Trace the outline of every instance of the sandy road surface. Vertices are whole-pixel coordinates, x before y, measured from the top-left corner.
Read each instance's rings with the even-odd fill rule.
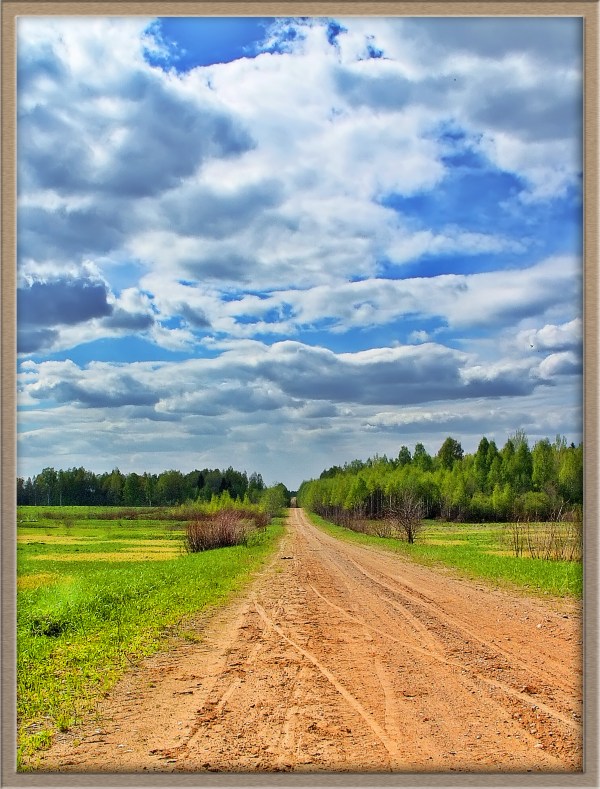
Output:
[[[502,771],[579,771],[582,765],[581,730],[582,699],[580,610],[572,604],[542,602],[512,595],[405,562],[390,553],[337,541],[312,527],[302,510],[291,510],[289,529],[271,566],[260,575],[247,596],[204,625],[203,643],[183,646],[148,660],[141,669],[124,678],[103,705],[101,722],[62,736],[43,757],[41,770],[129,772],[140,771]]]

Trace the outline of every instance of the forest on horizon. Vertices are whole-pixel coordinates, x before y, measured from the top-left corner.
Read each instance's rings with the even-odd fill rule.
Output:
[[[298,492],[298,504],[329,519],[347,516],[380,518],[408,497],[419,503],[424,517],[458,521],[505,521],[513,519],[548,520],[570,517],[580,518],[583,504],[583,445],[567,444],[565,437],[557,436],[555,440],[543,439],[530,448],[526,434],[518,429],[499,451],[495,442],[482,436],[475,454],[465,454],[459,441],[447,436],[435,457],[429,454],[422,443],[417,443],[412,454],[406,446],[402,446],[397,457],[392,459],[376,456],[365,461],[356,460],[341,467],[335,466],[323,471],[318,479],[303,482]]]
[[[329,517],[343,512],[377,519],[400,497],[410,495],[422,502],[424,517],[469,521],[503,521],[516,517],[545,520],[581,510],[583,503],[583,445],[567,444],[565,437],[557,436],[553,442],[546,438],[538,441],[531,448],[524,431],[516,431],[499,450],[494,440],[481,437],[476,453],[466,454],[459,440],[448,436],[434,455],[429,454],[422,443],[417,443],[412,452],[403,444],[395,458],[376,455],[366,460],[357,460],[325,469],[318,479],[304,480],[298,491],[298,503],[308,509]],[[226,492],[233,500],[258,502],[267,488],[260,473],[239,472],[231,466],[224,470],[206,468],[187,473],[171,470],[156,474],[121,473],[118,468],[99,475],[81,468],[59,470],[49,467],[33,477],[17,479],[17,505],[173,506],[190,501],[207,501]],[[278,483],[288,501],[295,492]]]

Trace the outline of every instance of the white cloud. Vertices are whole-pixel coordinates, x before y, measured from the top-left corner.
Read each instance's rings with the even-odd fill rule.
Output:
[[[581,375],[582,371],[582,360],[580,355],[570,351],[564,351],[551,354],[542,361],[539,366],[539,373],[541,377],[549,379],[563,375]]]
[[[333,323],[331,328],[346,331],[353,327],[381,326],[410,315],[419,315],[426,318],[439,317],[449,326],[455,328],[486,326],[498,331],[505,326],[514,326],[526,318],[535,318],[565,305],[569,310],[581,287],[577,261],[570,257],[557,257],[544,260],[527,268],[462,275],[441,275],[436,277],[400,279],[374,279],[317,286],[304,290],[275,291],[266,296],[245,295],[235,300],[220,303],[216,293],[182,286],[171,288],[170,302],[164,302],[164,310],[174,309],[168,305],[181,299],[202,307],[211,325],[234,336],[251,336],[258,332],[293,333],[327,319]],[[264,317],[275,312],[281,317],[267,322]],[[253,319],[252,323],[234,323],[240,317]],[[152,278],[145,280],[152,290]]]
[[[179,74],[148,65],[143,50],[165,57],[164,44],[147,31],[148,18],[20,18],[19,23],[19,281],[31,303],[40,290],[56,295],[54,306],[78,283],[103,299],[78,323],[75,313],[41,308],[24,339],[30,352],[64,351],[98,339],[137,335],[164,349],[189,354],[188,361],[132,364],[48,362],[22,365],[22,451],[46,464],[54,442],[62,438],[71,464],[120,457],[125,468],[211,463],[252,463],[259,445],[272,475],[288,464],[300,478],[340,459],[371,454],[374,434],[388,452],[404,430],[405,444],[429,429],[481,430],[527,423],[551,434],[580,423],[572,381],[579,368],[581,268],[577,254],[531,253],[539,238],[521,232],[530,211],[543,229],[543,211],[579,185],[579,132],[580,68],[576,20],[468,20],[346,18],[333,46],[327,42],[326,21],[281,21],[272,32],[272,45],[290,25],[300,34],[282,50]],[[476,193],[465,193],[474,206],[417,208],[474,172],[509,181],[492,213],[478,224]],[[414,344],[355,351],[358,330],[402,323]],[[448,273],[442,264],[426,273],[446,257],[462,260],[468,274]],[[289,339],[269,346],[252,338],[268,335]],[[307,336],[319,344],[348,349],[347,354],[307,344]],[[549,234],[543,249],[566,249]],[[501,222],[509,215],[523,221],[512,225]]]
[[[581,349],[583,337],[582,332],[583,327],[581,318],[576,318],[561,325],[547,324],[539,329],[532,328],[521,331],[516,338],[517,344],[521,349],[550,350],[557,351],[565,349]]]
[[[155,407],[159,413],[221,413],[288,408],[297,409],[312,401],[364,405],[385,404],[399,406],[443,400],[531,392],[538,381],[527,373],[537,364],[537,359],[506,360],[491,364],[479,364],[472,356],[435,343],[370,349],[358,352],[336,354],[326,349],[289,341],[280,342],[270,346],[254,341],[242,341],[221,349],[220,355],[210,359],[191,359],[181,362],[113,364],[98,361],[81,368],[71,361],[28,363],[20,386],[28,399],[49,400],[58,403],[75,403],[88,408],[119,408],[125,406]]]
[[[483,53],[455,58],[442,86],[433,50],[427,49],[429,72],[422,63],[414,24],[399,20],[344,20],[349,32],[339,35],[341,54],[327,44],[323,26],[314,24],[289,54],[266,54],[176,76],[148,66],[143,59],[145,20],[96,19],[63,21],[22,20],[19,31],[25,82],[19,97],[25,112],[21,121],[24,188],[37,194],[37,204],[51,222],[58,204],[68,205],[65,239],[85,228],[83,217],[93,209],[104,223],[85,243],[101,245],[97,251],[127,249],[150,267],[164,270],[166,265],[203,277],[245,281],[244,265],[261,287],[291,285],[295,273],[304,285],[318,280],[324,268],[340,277],[373,274],[378,256],[386,256],[400,263],[422,255],[462,251],[471,254],[516,248],[519,242],[456,229],[438,235],[427,229],[408,231],[395,223],[393,214],[373,202],[389,193],[408,195],[436,188],[445,176],[444,147],[432,132],[438,124],[451,121],[482,135],[480,148],[498,166],[522,176],[531,186],[531,195],[547,198],[560,193],[576,177],[578,149],[563,140],[527,140],[528,116],[514,112],[524,129],[495,130],[489,122],[478,125],[473,117],[492,87],[510,98],[510,90],[542,90],[536,102],[552,106],[547,90],[557,81],[534,60],[516,55],[491,61]],[[406,101],[383,112],[352,104],[339,82],[340,56],[347,87],[393,79],[406,87]],[[268,212],[253,210],[253,187],[271,183],[276,202]],[[231,203],[220,220],[228,239],[214,238],[215,224],[210,217],[211,194],[213,203],[225,194]],[[373,41],[394,59],[355,60],[364,51],[368,28]],[[42,161],[32,146],[34,137],[60,154]],[[43,255],[41,244],[26,236],[23,254]],[[163,145],[154,118],[172,117]],[[174,220],[188,212],[188,231],[174,229]],[[124,205],[117,195],[145,198],[140,205]],[[226,230],[224,220],[234,221],[245,210],[244,222]],[[40,76],[47,61],[56,65],[45,80]],[[454,88],[450,73],[455,72],[463,87]],[[37,107],[44,107],[45,117],[36,117]],[[392,82],[383,95],[395,95]],[[425,42],[433,33],[424,25]],[[34,196],[23,195],[24,207]]]
[[[420,440],[432,451],[437,451],[445,433],[459,436],[466,451],[473,451],[482,434],[502,442],[519,425],[525,426],[530,439],[563,433],[577,438],[573,431],[580,422],[580,401],[560,375],[554,386],[537,386],[525,363],[507,360],[488,369],[468,356],[434,345],[394,349],[377,349],[361,354],[336,354],[294,343],[283,343],[270,347],[246,340],[232,344],[217,358],[174,363],[92,364],[83,369],[71,362],[26,363],[19,379],[21,401],[29,406],[19,417],[22,474],[51,459],[57,467],[80,465],[100,471],[118,464],[122,470],[163,470],[170,467],[185,469],[217,465],[260,470],[270,481],[282,480],[292,487],[331,464],[384,452],[395,456],[403,443],[411,447]],[[468,385],[464,372],[471,376],[471,384],[479,385],[488,380],[486,396],[453,397]],[[524,378],[530,391],[527,400],[501,395],[511,381],[522,387]],[[382,404],[409,394],[414,384],[424,400],[402,406]],[[34,407],[50,396],[63,401],[52,408]],[[324,379],[336,403],[321,397],[320,381]]]

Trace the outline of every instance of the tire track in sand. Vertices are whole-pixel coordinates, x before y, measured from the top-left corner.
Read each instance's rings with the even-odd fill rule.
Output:
[[[560,772],[581,770],[583,752],[566,723],[550,715],[563,712],[563,701],[578,710],[578,700],[564,681],[565,672],[554,673],[549,659],[544,667],[545,677],[562,701],[539,698],[548,710],[532,710],[532,699],[513,685],[523,669],[511,653],[501,656],[484,633],[482,645],[453,624],[462,622],[477,635],[476,621],[486,621],[486,633],[494,635],[488,617],[499,619],[498,636],[530,637],[532,652],[517,656],[523,664],[535,666],[535,648],[544,643],[548,657],[558,662],[565,654],[564,644],[576,635],[575,622],[565,621],[546,644],[543,633],[520,621],[525,612],[552,612],[552,608],[507,595],[501,596],[408,563],[386,552],[346,545],[317,531],[300,511],[291,511],[287,533],[273,560],[232,612],[198,624],[201,642],[150,659],[117,685],[101,708],[102,731],[94,719],[76,731],[60,734],[39,765],[47,772],[262,772],[266,771],[403,772]],[[397,575],[408,585],[426,588],[428,610],[395,585]],[[484,659],[496,655],[507,675],[491,675]],[[353,562],[394,590],[387,590],[363,574]],[[571,656],[569,665],[576,676],[580,668]]]

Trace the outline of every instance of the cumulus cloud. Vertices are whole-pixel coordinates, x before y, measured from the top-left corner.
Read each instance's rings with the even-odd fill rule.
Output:
[[[59,334],[57,330],[51,329],[33,329],[23,326],[19,326],[17,333],[17,353],[28,354],[47,349],[51,347],[57,339]]]
[[[180,264],[191,275],[241,282],[253,279],[270,288],[292,283],[294,276],[318,278],[326,258],[328,270],[344,277],[373,274],[382,255],[402,263],[424,253],[445,254],[451,249],[470,253],[506,247],[506,239],[457,230],[436,236],[426,229],[410,232],[373,200],[390,193],[408,195],[437,187],[447,175],[443,146],[432,131],[448,120],[471,131],[494,164],[520,174],[548,197],[575,177],[563,140],[577,137],[577,129],[559,130],[556,121],[579,117],[577,70],[571,63],[572,78],[559,79],[539,63],[538,37],[512,36],[514,26],[502,23],[493,59],[469,38],[475,29],[491,30],[485,20],[451,21],[374,20],[368,35],[365,20],[345,20],[335,48],[327,43],[327,23],[290,21],[285,25],[298,33],[287,49],[176,75],[148,66],[142,53],[150,38],[140,22],[97,19],[93,22],[24,20],[19,25],[21,83],[19,129],[21,195],[30,202],[21,211],[22,256],[34,258],[110,253],[125,248],[152,267]],[[471,62],[459,61],[441,76],[435,48],[443,38],[448,57],[470,39]],[[54,208],[37,204],[49,193],[61,196],[63,204]],[[103,80],[89,66],[99,58],[110,63]],[[363,58],[371,40],[386,56]],[[102,50],[117,35],[124,52]],[[445,23],[460,32],[453,51]],[[421,40],[430,62],[427,71],[415,41]],[[558,41],[573,35],[549,25]],[[547,149],[540,137],[551,134]],[[507,61],[517,50],[523,57]],[[87,197],[87,205],[72,203]]]
[[[83,257],[106,254],[120,246],[126,239],[125,217],[127,212],[120,197],[109,203],[97,199],[94,205],[83,206],[62,201],[52,207],[48,205],[24,205],[20,208],[18,229],[19,235],[19,261],[57,259],[64,257],[79,260]]]
[[[18,330],[18,353],[28,354],[52,348],[68,347],[103,336],[117,336],[148,331],[154,327],[155,319],[150,299],[135,288],[124,289],[117,299],[109,289],[106,283],[81,270],[70,278],[64,277],[45,280],[27,278],[17,290]]]
[[[136,288],[127,288],[122,291],[119,297],[113,301],[113,313],[103,321],[103,325],[111,329],[121,329],[129,331],[141,331],[149,329],[154,325],[155,321],[151,299]]]
[[[155,321],[151,315],[144,313],[129,313],[122,309],[118,309],[103,323],[110,328],[133,330],[139,331],[150,328]]]
[[[19,321],[19,328],[23,333],[22,346],[35,350],[48,345],[57,334],[48,328],[63,325],[72,325],[86,322],[94,318],[104,317],[112,314],[113,309],[107,298],[107,289],[104,283],[82,278],[77,280],[59,279],[46,282],[42,281],[35,281],[28,285],[17,289],[17,306]],[[36,348],[36,337],[38,341]]]
[[[581,355],[570,351],[564,351],[551,354],[544,359],[539,366],[539,374],[544,378],[552,378],[556,376],[567,375],[581,375],[583,367]]]
[[[25,386],[28,397],[38,400],[49,400],[59,403],[72,403],[93,408],[112,408],[127,405],[154,405],[158,400],[158,396],[143,382],[124,367],[102,363],[93,363],[84,372],[70,360],[65,362],[45,362],[38,366],[30,364],[27,368],[29,375],[37,372],[37,380]]]
[[[207,464],[251,460],[258,442],[273,470],[289,462],[300,476],[312,452],[356,457],[363,432],[391,441],[439,427],[462,429],[530,420],[538,431],[579,423],[572,382],[581,370],[581,265],[574,232],[563,232],[566,215],[575,223],[581,172],[581,19],[364,18],[275,20],[256,56],[177,72],[152,19],[119,17],[21,17],[18,24],[18,350],[40,361],[22,364],[20,402],[28,407],[21,446],[40,459],[62,429],[68,431],[73,458],[88,459],[92,448],[110,456],[107,446],[143,469],[151,447],[178,466],[174,443],[191,457],[202,435]],[[136,335],[156,363],[94,363],[94,340]],[[68,354],[76,346],[81,364],[44,361],[46,352]]]
[[[278,389],[264,382],[260,382],[242,386],[238,382],[232,381],[223,384],[208,386],[203,390],[193,392],[187,391],[181,394],[163,399],[158,407],[159,412],[186,414],[194,414],[206,416],[217,416],[232,412],[247,414],[258,412],[279,410],[283,408],[298,408],[302,406],[302,402],[286,395]]]
[[[545,64],[572,64],[573,51],[578,51],[581,40],[581,20],[574,18],[568,19],[546,18],[541,26],[538,19],[523,18],[516,25],[514,18],[458,18],[443,18],[411,19],[404,21],[405,29],[412,34],[421,53],[426,53],[427,63],[431,63],[431,57],[446,58],[458,52],[468,53],[492,62],[512,54],[526,53],[535,60]],[[430,44],[435,44],[435,50],[431,52]]]
[[[176,190],[171,190],[161,199],[158,211],[164,227],[184,236],[201,236],[221,240],[232,234],[236,234],[254,222],[267,211],[280,203],[283,191],[282,186],[276,179],[267,179],[259,183],[247,184],[236,190],[226,190],[208,186],[200,182],[188,182]]]
[[[247,336],[266,331],[276,334],[292,334],[327,320],[331,331],[344,332],[356,327],[382,326],[408,316],[434,317],[442,319],[449,327],[495,326],[496,331],[506,326],[514,326],[526,318],[534,318],[575,299],[580,289],[576,262],[573,258],[558,257],[545,260],[526,268],[462,275],[451,274],[425,278],[419,277],[400,279],[374,278],[328,285],[318,285],[309,289],[275,291],[261,297],[251,294],[220,304],[218,300],[181,286],[176,292],[183,298],[196,299],[203,304],[212,325],[234,336]],[[175,308],[163,300],[163,308],[168,311]],[[531,332],[524,331],[518,337],[530,337]],[[525,347],[521,338],[519,345]]]
[[[583,326],[581,318],[576,318],[568,322],[560,325],[548,324],[539,329],[526,329],[520,332],[517,338],[517,342],[520,348],[549,351],[581,350],[583,338],[582,333]]]
[[[122,468],[162,469],[170,465],[193,468],[210,461],[227,465],[234,450],[237,465],[256,468],[256,443],[261,447],[260,468],[268,472],[273,482],[284,477],[292,486],[330,464],[372,454],[374,435],[378,451],[396,455],[401,442],[411,446],[420,440],[437,452],[440,431],[459,435],[466,450],[484,434],[503,442],[516,425],[527,425],[530,438],[565,432],[565,425],[579,422],[580,405],[565,386],[561,369],[555,369],[557,384],[549,390],[532,365],[508,360],[494,366],[476,365],[470,356],[436,346],[413,348],[383,348],[356,354],[337,354],[288,342],[270,346],[248,341],[224,350],[220,357],[168,363],[93,364],[83,367],[70,362],[25,362],[19,380],[21,402],[29,406],[22,415],[20,444],[32,463],[53,445],[68,446],[70,460],[88,466],[92,458],[120,458]],[[512,395],[516,390],[528,392],[527,401]],[[172,453],[173,442],[178,443],[179,455]],[[442,378],[436,391],[437,374]]]
[[[500,396],[506,394],[524,393],[531,390],[532,385],[507,375],[468,373],[467,360],[465,355],[442,346],[431,344],[374,349],[350,354],[335,354],[324,349],[310,347],[288,341],[274,345],[266,357],[257,363],[257,372],[262,376],[277,383],[286,393],[296,397],[343,403],[403,405],[474,396]]]
[[[159,411],[169,413],[216,415],[231,411],[240,413],[287,408],[302,408],[308,403],[326,402],[335,410],[336,404],[375,405],[403,405],[475,397],[497,397],[531,392],[538,381],[529,374],[532,364],[526,360],[488,365],[475,364],[469,355],[434,343],[373,349],[361,352],[336,354],[326,349],[289,341],[279,342],[271,346],[249,341],[212,359],[199,359],[176,363],[92,364],[82,369],[72,362],[46,362],[28,365],[22,391],[30,398],[41,400],[52,399],[60,403],[75,402],[88,407],[119,407],[125,405],[156,405]]]
[[[138,198],[159,193],[193,174],[206,158],[236,156],[252,147],[252,139],[230,114],[217,106],[206,90],[200,97],[182,91],[177,80],[171,80],[161,72],[148,67],[140,57],[141,39],[133,35],[128,43],[136,47],[138,54],[126,64],[119,81],[106,79],[101,87],[96,84],[98,77],[86,73],[90,58],[81,57],[81,44],[89,43],[97,58],[110,39],[111,54],[115,43],[110,34],[119,26],[113,19],[96,22],[105,28],[106,41],[90,35],[91,29],[80,21],[65,20],[60,28],[54,23],[47,24],[48,39],[44,46],[45,56],[54,58],[57,66],[40,78],[25,77],[26,90],[20,94],[19,113],[20,181],[30,188],[48,189],[67,194],[88,193],[93,190],[103,195]],[[39,60],[29,64],[30,47],[23,45],[35,21],[26,18],[19,26],[23,55],[20,60],[21,73],[39,70]],[[61,146],[55,146],[56,139],[61,139]]]

